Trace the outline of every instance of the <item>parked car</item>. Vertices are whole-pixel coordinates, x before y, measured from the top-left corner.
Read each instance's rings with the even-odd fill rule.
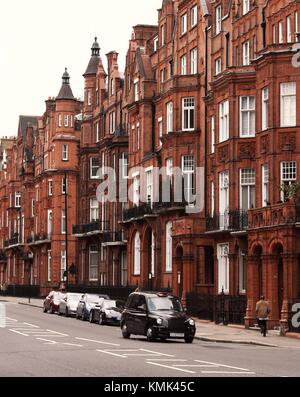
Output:
[[[44,313],[49,312],[52,314],[57,313],[59,309],[59,305],[61,300],[65,298],[65,294],[61,292],[55,291],[51,291],[44,301],[43,305],[43,309]]]
[[[100,305],[96,305],[95,307],[91,309],[90,313],[89,320],[92,323],[96,322],[102,325],[110,323],[111,324],[115,324],[119,325],[121,320],[122,308],[121,303],[115,300],[103,300],[103,301]]]
[[[74,293],[67,293],[65,297],[60,301],[59,306],[58,313],[59,315],[63,315],[63,313],[66,317],[71,316],[75,316],[77,311],[77,308],[78,304],[82,297],[82,294]]]
[[[83,294],[78,304],[76,312],[76,317],[77,319],[81,319],[84,321],[88,319],[89,319],[90,311],[93,308],[97,305],[98,305],[103,302],[102,301],[106,299],[110,299],[108,295],[85,294]]]
[[[147,292],[135,292],[129,296],[124,310],[121,317],[121,328],[123,337],[126,339],[130,338],[131,334],[136,335],[142,335],[147,336],[148,341],[153,341],[156,339],[166,340],[167,339],[183,339],[187,343],[192,343],[196,332],[195,321],[188,317],[180,301],[177,297],[165,293]]]

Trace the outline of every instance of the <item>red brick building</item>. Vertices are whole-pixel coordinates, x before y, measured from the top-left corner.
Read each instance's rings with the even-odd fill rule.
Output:
[[[118,69],[118,55],[115,51],[107,54],[108,70],[106,74],[100,55],[100,47],[96,38],[92,48],[92,55],[84,76],[85,86],[85,95],[83,104],[81,138],[79,155],[80,167],[79,183],[78,187],[79,197],[77,204],[78,209],[77,224],[73,228],[73,235],[77,240],[77,261],[79,268],[79,284],[83,287],[112,286],[127,286],[127,261],[125,236],[119,223],[122,213],[122,204],[118,202],[119,194],[116,190],[116,202],[110,202],[106,200],[107,190],[100,198],[97,194],[97,189],[100,183],[100,171],[105,172],[105,167],[110,167],[116,171],[115,180],[118,187],[119,173],[119,165],[121,165],[121,172],[127,173],[128,153],[128,137],[126,120],[123,115],[122,108],[123,78]]]

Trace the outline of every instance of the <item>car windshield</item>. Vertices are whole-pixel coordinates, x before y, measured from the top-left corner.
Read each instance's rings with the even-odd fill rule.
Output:
[[[148,307],[150,311],[173,311],[182,312],[183,310],[182,306],[180,302],[177,298],[171,297],[154,297],[152,298],[148,298]]]
[[[87,298],[87,302],[90,303],[98,303],[102,301],[103,299],[96,295],[88,295]]]
[[[105,309],[109,309],[116,308],[116,301],[104,301],[103,305],[101,306]]]

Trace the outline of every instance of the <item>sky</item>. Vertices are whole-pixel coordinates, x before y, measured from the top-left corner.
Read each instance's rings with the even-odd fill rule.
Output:
[[[124,69],[126,53],[133,26],[139,24],[157,24],[157,9],[161,7],[162,0],[60,0],[1,0],[0,9],[0,136],[9,136],[17,134],[18,122],[19,115],[43,115],[45,108],[45,100],[51,97],[57,96],[61,85],[61,77],[66,66],[71,76],[71,86],[75,97],[82,97],[84,83],[82,75],[85,71],[91,55],[90,49],[96,35],[101,47],[101,55],[104,63],[108,52],[115,50],[119,53],[119,60],[120,72]]]

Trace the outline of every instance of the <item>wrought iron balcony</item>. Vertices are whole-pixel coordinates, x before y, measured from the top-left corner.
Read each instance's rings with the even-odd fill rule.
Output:
[[[146,216],[147,215],[153,215],[154,208],[150,205],[152,204],[143,204],[141,205],[132,207],[123,211],[123,221],[126,222],[127,222],[133,219],[140,219]]]
[[[15,234],[11,239],[5,241],[4,243],[4,247],[7,248],[21,244],[21,239],[19,234]]]
[[[117,137],[124,137],[128,136],[128,132],[127,125],[125,124],[122,124],[118,125],[115,131],[114,135]]]
[[[105,243],[120,243],[124,242],[124,238],[122,230],[117,232],[105,232],[103,233],[102,242]]]
[[[87,224],[75,225],[73,227],[73,235],[78,236],[82,236],[92,234],[96,234],[101,233],[105,231],[106,222],[99,221],[95,221]]]
[[[213,217],[207,216],[206,221],[206,227],[208,232],[215,231],[243,231],[248,229],[248,211],[244,210],[237,210],[233,211],[229,211],[223,214],[215,214]]]

